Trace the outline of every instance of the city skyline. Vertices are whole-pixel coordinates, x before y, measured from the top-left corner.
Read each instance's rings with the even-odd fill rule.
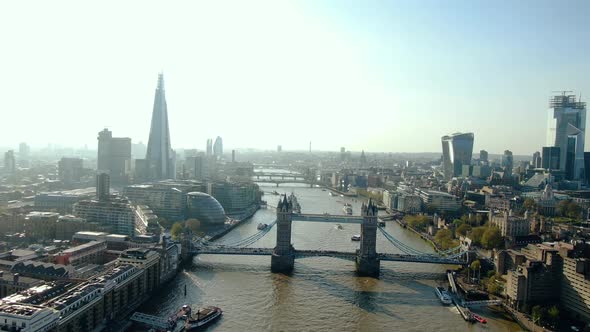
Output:
[[[236,10],[229,13],[223,4],[207,3],[162,6],[141,2],[142,16],[129,28],[126,18],[137,9],[138,3],[122,4],[113,12],[108,5],[85,12],[73,2],[66,12],[58,5],[39,3],[39,14],[15,15],[29,11],[20,4],[2,5],[6,15],[0,24],[4,31],[19,30],[19,34],[5,36],[6,48],[12,50],[1,64],[5,77],[0,86],[5,93],[4,107],[15,124],[0,133],[2,145],[15,148],[22,140],[34,147],[73,142],[93,146],[96,132],[106,127],[124,137],[147,144],[149,129],[144,123],[149,121],[154,74],[163,70],[167,77],[170,129],[174,136],[173,147],[201,148],[207,137],[222,136],[228,148],[258,147],[273,150],[279,143],[286,150],[306,150],[309,140],[317,150],[329,151],[345,145],[348,150],[374,152],[438,152],[440,136],[454,132],[475,132],[474,148],[500,153],[506,149],[523,156],[540,150],[545,142],[547,101],[554,90],[572,90],[584,100],[590,88],[586,75],[590,66],[579,54],[587,54],[588,46],[582,42],[553,47],[564,39],[581,41],[588,32],[588,24],[579,24],[589,9],[585,2],[571,2],[567,17],[552,14],[561,6],[550,2],[520,3],[447,7],[429,1],[419,5],[408,2],[389,4],[370,2],[361,7],[344,2],[337,6],[305,2],[254,2],[246,4],[231,2]],[[290,127],[271,125],[274,118],[288,114]],[[363,128],[356,126],[354,119],[368,115],[375,119]],[[98,93],[107,86],[110,98],[104,98]],[[101,27],[104,17],[109,18],[109,27]],[[515,134],[498,136],[498,129]],[[329,134],[337,128],[347,135]],[[68,117],[80,119],[73,127]],[[305,136],[290,128],[302,128]],[[153,48],[156,38],[162,47]],[[72,39],[79,45],[72,49]],[[263,130],[250,130],[258,125]],[[44,49],[44,57],[36,56]]]

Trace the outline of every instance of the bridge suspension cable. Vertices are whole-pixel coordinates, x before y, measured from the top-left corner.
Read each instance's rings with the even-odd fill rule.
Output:
[[[248,237],[232,243],[223,244],[222,246],[227,247],[246,247],[256,242],[267,234],[275,224],[276,224],[277,220],[275,220],[271,223],[264,229],[259,232],[252,235]],[[203,246],[221,246],[215,243],[209,242],[203,242]]]
[[[388,233],[381,227],[379,227],[379,229],[387,240],[391,243],[396,247],[405,253],[408,254],[412,255],[433,256],[433,254],[420,251],[410,247],[407,245],[398,240],[394,237]]]

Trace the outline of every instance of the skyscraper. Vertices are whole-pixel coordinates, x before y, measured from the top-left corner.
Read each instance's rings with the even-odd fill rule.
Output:
[[[485,150],[480,150],[480,162],[484,163],[488,162],[488,152]]]
[[[565,178],[569,180],[579,180],[584,178],[584,150],[586,115],[586,103],[577,100],[576,95],[566,95],[566,90],[560,95],[551,96],[549,103],[547,146],[560,147],[559,169],[565,173]]]
[[[149,177],[154,180],[175,178],[175,168],[173,154],[171,147],[166,100],[165,95],[163,74],[159,74],[158,79],[158,84],[156,89],[148,144],[146,158],[149,169]]]
[[[217,136],[213,145],[213,153],[217,158],[221,158],[223,154],[223,145],[222,138],[219,136]]]
[[[105,172],[109,174],[112,183],[117,184],[127,184],[129,180],[129,176],[131,168],[131,154],[132,150],[131,145],[131,139],[122,137],[113,137],[112,132],[105,128],[105,129],[98,133],[98,145],[97,168],[99,172]]]
[[[542,147],[542,168],[549,170],[559,170],[560,160],[560,148],[558,147]]]
[[[206,148],[206,154],[207,156],[211,156],[213,152],[213,146],[212,139],[207,139]]]
[[[30,150],[30,146],[26,143],[22,141],[19,145],[19,165],[22,167],[29,167]]]
[[[450,179],[455,176],[459,176],[462,172],[462,165],[471,165],[471,161],[473,149],[474,135],[473,133],[456,133],[441,137],[443,154],[443,170],[445,179]]]
[[[16,168],[16,163],[13,149],[8,151],[4,153],[4,172],[10,174],[15,172]]]
[[[532,162],[533,168],[541,168],[542,166],[542,162],[541,153],[538,151],[533,154]]]
[[[510,174],[511,176],[512,172],[514,166],[513,153],[509,150],[505,150],[503,155],[502,158],[502,167],[504,167],[506,173]]]
[[[103,173],[99,172],[96,176],[96,195],[97,199],[102,200],[108,200],[110,195],[110,177],[107,173]]]

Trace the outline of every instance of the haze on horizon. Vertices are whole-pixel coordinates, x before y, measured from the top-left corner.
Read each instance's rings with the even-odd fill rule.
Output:
[[[172,146],[204,150],[206,138],[223,137],[225,147],[273,149],[280,144],[286,150],[306,150],[310,140],[316,150],[338,150],[341,145],[353,151],[388,152],[440,152],[442,135],[460,131],[475,132],[474,152],[482,148],[497,154],[508,148],[516,154],[530,155],[545,144],[547,100],[553,90],[572,90],[586,101],[590,93],[590,42],[590,3],[583,1],[499,1],[491,3],[464,1],[266,1],[212,1],[163,3],[150,1],[83,3],[76,1],[29,1],[0,3],[0,33],[3,49],[0,59],[2,101],[0,145],[16,148],[23,141],[38,147],[51,143],[95,148],[97,132],[108,126],[115,136],[131,137],[134,142],[147,141],[158,72],[164,71]]]

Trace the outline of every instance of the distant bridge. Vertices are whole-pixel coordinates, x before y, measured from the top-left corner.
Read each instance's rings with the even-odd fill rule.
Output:
[[[263,177],[267,177],[272,179],[273,177],[278,178],[284,179],[285,178],[302,178],[306,177],[302,174],[298,173],[290,173],[270,172],[254,172],[252,176],[258,178]]]
[[[269,164],[253,163],[253,167],[255,168],[262,169],[287,169],[293,166],[290,165],[282,164]]]
[[[199,238],[195,241],[189,241],[189,253],[194,254],[271,256],[271,268],[273,272],[290,272],[293,268],[295,259],[311,257],[330,257],[354,261],[359,275],[378,276],[380,269],[380,261],[387,261],[421,263],[459,265],[467,265],[468,251],[462,250],[460,246],[436,254],[423,252],[410,247],[386,232],[384,228],[378,226],[377,207],[370,200],[368,205],[363,204],[361,216],[352,216],[321,214],[301,214],[293,213],[292,203],[284,196],[277,206],[277,219],[261,231],[231,244],[221,245]],[[291,243],[291,226],[293,221],[321,222],[359,224],[361,225],[361,235],[360,248],[354,252],[345,252],[329,250],[296,250]],[[255,243],[267,234],[274,225],[277,225],[277,239],[275,248],[254,248],[249,246]],[[402,252],[401,254],[377,253],[376,247],[377,230],[379,230],[387,240]]]
[[[296,178],[286,179],[279,179],[275,178],[271,179],[266,178],[258,179],[254,176],[253,175],[252,179],[254,182],[265,183],[274,183],[278,188],[280,184],[291,183],[299,183],[308,184],[311,186],[316,183],[315,181],[305,180],[307,179],[300,178],[294,179]]]

